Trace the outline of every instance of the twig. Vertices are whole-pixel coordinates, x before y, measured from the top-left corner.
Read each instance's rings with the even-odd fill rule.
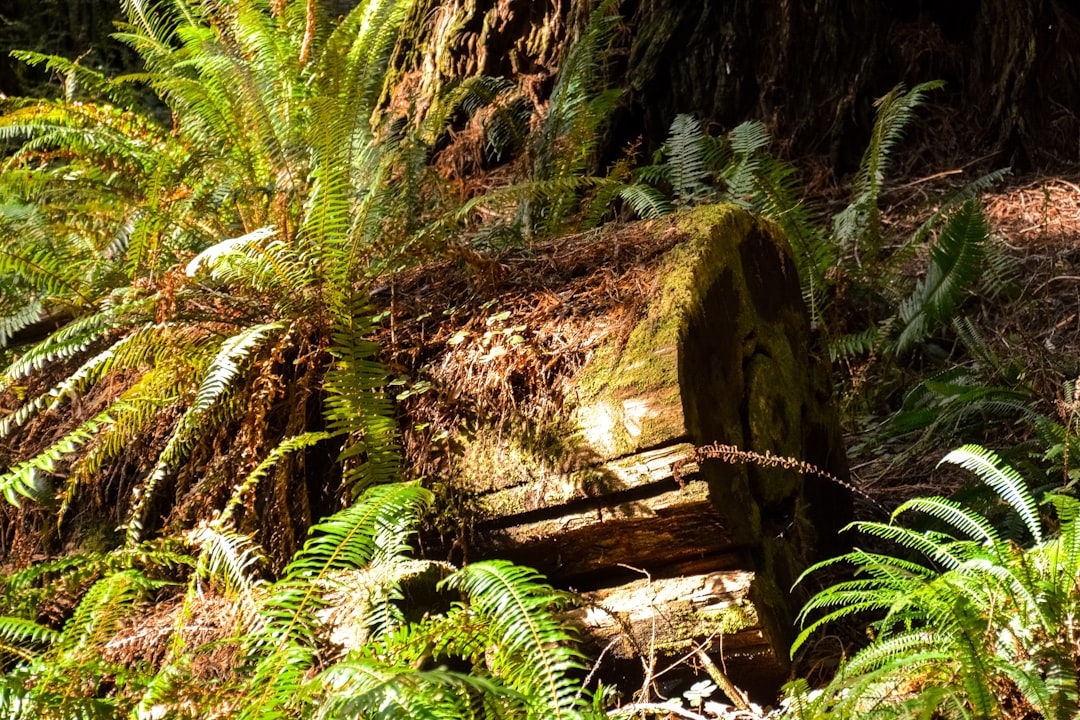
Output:
[[[657,673],[653,677],[654,680],[658,678],[666,673],[675,669],[684,663],[711,643],[716,634],[713,633],[691,650],[663,670]]]
[[[658,713],[664,712],[691,720],[710,720],[704,716],[690,711],[675,705],[657,703],[642,702],[631,704],[608,711],[607,716],[612,717],[635,714],[639,712]]]
[[[912,187],[941,178],[963,173],[964,169],[952,169],[954,170],[945,171],[933,174],[901,185],[886,189],[884,192],[894,192]]]
[[[622,640],[622,636],[615,636],[601,652],[594,662],[593,666],[583,682],[582,682],[574,699],[579,699],[582,695],[586,687],[587,687],[598,670],[603,659],[606,654],[614,645]]]
[[[1053,282],[1063,280],[1080,281],[1080,276],[1070,275],[1060,275],[1049,279],[1044,282],[1033,291],[1032,290],[1032,295],[1036,294]]]
[[[698,649],[696,656],[703,666],[710,677],[730,699],[737,709],[746,711],[750,710],[749,700],[741,690],[736,687],[724,672],[720,670],[704,651]]]

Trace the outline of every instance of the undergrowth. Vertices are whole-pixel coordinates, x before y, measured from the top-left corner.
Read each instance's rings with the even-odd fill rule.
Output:
[[[262,553],[251,538],[227,529],[221,518],[188,533],[186,553],[146,547],[136,556],[121,549],[106,558],[71,557],[65,567],[34,568],[5,578],[5,612],[24,611],[0,617],[0,648],[8,668],[0,680],[0,718],[251,718],[309,717],[430,718],[581,718],[593,715],[590,696],[575,679],[584,659],[574,647],[574,635],[555,615],[572,597],[549,587],[533,571],[501,561],[477,562],[459,570],[440,562],[409,560],[409,539],[433,495],[412,483],[369,488],[351,507],[313,525],[309,539],[275,582],[261,578]],[[119,630],[134,621],[170,582],[154,578],[179,566],[190,570],[170,614],[156,629],[155,645],[167,648],[157,665],[134,659],[140,654],[115,641]],[[58,631],[39,623],[14,590],[50,575],[54,585],[90,568],[98,576]],[[215,637],[196,644],[197,627],[215,625]],[[205,673],[206,653],[217,653],[213,674]]]
[[[1008,290],[1011,270],[978,199],[1004,172],[994,172],[938,198],[914,229],[896,234],[882,220],[882,196],[895,152],[935,82],[895,88],[878,101],[873,132],[843,209],[831,216],[806,196],[793,166],[771,154],[765,125],[751,121],[712,137],[693,116],[677,115],[661,148],[645,163],[636,144],[608,168],[599,167],[598,142],[620,95],[605,79],[607,51],[620,28],[614,0],[597,3],[566,55],[545,111],[506,78],[473,77],[424,102],[387,102],[390,63],[412,0],[365,0],[340,18],[315,0],[124,0],[127,21],[116,35],[143,58],[145,73],[116,79],[68,59],[21,52],[19,58],[65,76],[63,97],[0,99],[0,224],[0,485],[24,551],[9,563],[48,558],[2,577],[0,712],[12,717],[585,717],[603,712],[579,683],[585,663],[555,611],[571,601],[529,570],[494,560],[458,568],[409,558],[409,539],[432,494],[405,478],[386,369],[378,362],[370,295],[374,284],[406,266],[444,256],[482,267],[488,253],[626,218],[654,218],[702,203],[731,202],[776,222],[792,244],[810,317],[827,353],[857,377],[887,380],[851,384],[845,396],[849,418],[898,410],[881,432],[920,449],[919,440],[958,442],[996,418],[1031,429],[1030,457],[1063,483],[1044,518],[1029,487],[991,454],[970,445],[945,458],[973,470],[1018,517],[1026,538],[1011,538],[979,511],[945,498],[920,498],[901,505],[892,520],[919,510],[947,528],[917,531],[892,522],[856,524],[877,540],[896,540],[925,559],[856,550],[817,569],[849,564],[862,575],[822,592],[807,607],[800,645],[826,623],[884,610],[871,624],[871,639],[821,691],[797,682],[787,694],[791,716],[997,716],[1007,698],[1049,718],[1075,714],[1076,500],[1076,388],[1067,384],[1054,417],[1038,408],[1039,391],[1014,363],[995,354],[964,313],[975,297],[993,298]],[[461,198],[433,160],[461,119],[482,124],[488,151],[511,168],[495,186]],[[159,655],[117,644],[155,603],[172,608],[151,642]],[[92,550],[85,547],[94,511],[109,525]],[[730,461],[772,462],[743,450],[716,449]],[[935,368],[929,376],[909,372],[915,358]],[[154,92],[154,106],[140,102],[135,83]]]
[[[1077,523],[1080,501],[1059,491],[1047,495],[1041,505],[1052,511],[1046,518],[1024,479],[990,452],[978,446],[964,446],[942,460],[971,471],[1019,521],[1004,532],[979,511],[944,497],[918,497],[896,508],[889,522],[858,522],[851,527],[867,536],[893,542],[900,550],[882,553],[858,549],[810,568],[808,575],[842,563],[857,570],[853,579],[831,586],[816,595],[801,612],[805,627],[793,646],[793,653],[825,625],[849,618],[870,617],[869,644],[846,660],[826,687],[812,691],[805,681],[795,682],[788,690],[789,711],[794,718],[895,717],[989,718],[1016,717],[1072,718],[1078,710],[1077,663],[1077,620],[1080,609],[1080,528]],[[898,523],[899,518],[917,513],[937,522],[921,531]]]

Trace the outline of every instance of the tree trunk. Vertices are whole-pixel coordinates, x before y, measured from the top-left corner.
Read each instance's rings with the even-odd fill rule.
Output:
[[[825,156],[840,174],[856,168],[873,124],[873,101],[901,82],[910,85],[943,78],[947,88],[931,100],[937,110],[910,140],[918,162],[953,162],[995,153],[988,165],[1026,167],[1077,162],[1080,152],[1080,8],[1058,0],[960,0],[948,3],[829,0],[805,4],[788,0],[706,0],[692,4],[675,0],[626,0],[617,6],[625,22],[609,53],[609,85],[626,91],[611,123],[604,156],[612,161],[640,136],[649,151],[661,143],[675,114],[688,113],[717,128],[728,128],[746,119],[762,119],[772,128],[782,151],[792,157]],[[534,4],[513,0],[460,0],[441,4],[430,0],[417,6],[413,48],[426,48],[442,81],[475,74],[520,75],[541,101],[564,50],[587,14],[586,0],[552,0]],[[436,7],[445,21],[430,22]]]

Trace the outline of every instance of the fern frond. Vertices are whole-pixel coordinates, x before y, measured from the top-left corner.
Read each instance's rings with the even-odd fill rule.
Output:
[[[877,346],[879,336],[877,326],[872,326],[860,332],[847,334],[833,340],[829,345],[830,358],[833,362],[839,359],[850,359],[869,354],[874,351]]]
[[[57,464],[61,459],[92,439],[103,426],[113,421],[107,411],[84,422],[72,431],[34,457],[18,464],[0,476],[0,490],[8,502],[16,507],[20,507],[19,494],[36,502],[42,502],[48,499],[51,493],[51,485],[49,478],[56,470]]]
[[[668,137],[662,149],[666,156],[667,179],[671,183],[675,196],[676,204],[683,207],[699,203],[703,195],[709,191],[708,174],[705,158],[704,132],[696,119],[689,115],[678,114],[672,123]]]
[[[958,503],[941,497],[920,497],[906,501],[893,512],[891,520],[895,521],[902,513],[912,510],[921,512],[949,524],[960,533],[974,540],[988,544],[998,542],[998,532],[988,520]]]
[[[17,617],[0,617],[0,653],[5,654],[24,660],[30,660],[38,656],[42,650],[55,643],[60,636],[58,632],[32,621]]]
[[[127,533],[128,542],[132,544],[142,540],[146,508],[157,486],[187,454],[197,438],[205,431],[212,420],[212,412],[226,397],[234,381],[245,368],[244,364],[269,336],[285,327],[284,321],[252,326],[222,342],[220,349],[203,376],[194,401],[181,417],[169,440],[159,456],[156,464],[137,496],[128,522]]]
[[[277,229],[271,226],[259,228],[243,235],[226,239],[208,247],[197,255],[186,265],[185,272],[190,277],[195,277],[201,269],[208,269],[214,274],[217,270],[219,265],[223,264],[230,255],[242,253],[253,247],[259,247],[263,241],[271,239],[277,235]]]
[[[881,236],[881,225],[878,201],[883,186],[885,175],[891,162],[891,153],[902,138],[905,130],[913,118],[915,109],[920,105],[929,91],[942,87],[944,83],[939,80],[920,84],[907,91],[901,83],[875,103],[877,110],[870,140],[852,184],[852,201],[835,219],[835,236],[843,246],[866,243],[867,254],[875,255]]]
[[[23,50],[15,50],[10,53],[12,57],[31,66],[43,65],[46,71],[59,73],[69,78],[69,82],[76,82],[89,96],[105,99],[114,103],[127,106],[135,100],[129,89],[111,80],[103,74],[74,61],[64,57]]]
[[[1037,543],[1043,543],[1043,533],[1036,502],[1029,491],[1023,478],[1010,467],[1004,464],[996,454],[977,445],[966,445],[947,454],[938,464],[950,463],[971,471],[983,482],[989,486],[1014,509],[1024,522],[1025,527]]]
[[[42,304],[37,300],[31,300],[12,312],[0,316],[0,349],[7,347],[8,343],[16,333],[41,319],[42,313]],[[0,298],[7,299],[0,292]],[[5,290],[0,284],[0,291]]]
[[[220,527],[226,527],[231,520],[232,515],[246,497],[266,476],[282,458],[289,454],[305,449],[330,438],[330,434],[323,432],[310,432],[287,438],[277,445],[242,482],[236,486],[229,500],[214,523]]]
[[[967,701],[972,707],[974,717],[992,720],[1001,716],[996,694],[988,682],[993,675],[984,641],[987,631],[987,619],[974,610],[965,595],[960,594],[952,602],[952,612],[957,624],[957,631],[952,634],[951,646],[958,669],[960,682],[964,688]]]
[[[899,633],[884,640],[876,642],[855,654],[849,662],[845,663],[840,674],[843,678],[859,677],[866,673],[879,670],[891,664],[895,665],[898,660],[904,663],[910,662],[913,656],[918,654],[921,661],[930,660],[929,656],[922,654],[936,650],[940,653],[938,660],[949,660],[950,656],[945,648],[941,647],[941,636],[922,628]],[[886,668],[887,673],[895,672],[897,668],[890,669]],[[846,682],[838,677],[841,683]]]
[[[263,559],[259,546],[248,536],[207,526],[201,526],[189,534],[188,539],[200,550],[196,572],[206,578],[220,578],[223,582],[223,589],[227,597],[237,599],[238,605],[239,630],[245,632],[257,628],[259,607],[256,597],[256,590],[262,583],[252,577],[254,569]]]
[[[1010,663],[1001,663],[1000,672],[1014,683],[1022,695],[1042,717],[1048,718],[1053,717],[1069,717],[1055,712],[1052,703],[1051,691],[1047,685],[1047,681],[1039,670],[1019,667]]]
[[[286,569],[286,577],[314,578],[332,569],[361,569],[377,557],[396,552],[400,547],[390,548],[383,544],[385,528],[405,528],[414,524],[420,511],[434,499],[430,492],[416,485],[403,483],[370,487],[356,504],[313,526],[310,537],[303,549]]]
[[[326,700],[320,703],[320,718],[342,717],[399,718],[414,718],[418,720],[461,720],[491,717],[482,706],[493,701],[504,708],[495,712],[494,717],[507,717],[505,706],[524,706],[520,695],[486,678],[442,669],[421,671],[405,667],[393,667],[375,660],[359,658],[338,663],[322,673],[316,680],[325,688]]]
[[[662,193],[647,185],[635,183],[621,188],[618,192],[618,197],[624,201],[639,218],[646,219],[660,217],[670,213],[673,208]]]
[[[364,337],[370,332],[370,320],[362,304],[363,298],[355,297],[337,311],[338,321],[332,333],[333,346],[329,350],[335,361],[326,374],[324,382],[327,393],[324,410],[328,433],[346,438],[345,446],[338,458],[344,464],[344,482],[355,493],[369,485],[389,482],[397,477],[400,467],[400,457],[396,442],[397,434],[392,405],[382,390],[386,382],[385,369],[374,359],[377,345]]]
[[[948,568],[954,568],[963,563],[962,544],[943,534],[931,531],[921,532],[891,524],[872,522],[860,522],[855,524],[860,531],[876,537],[896,542],[902,546],[919,552],[934,562]]]
[[[91,656],[99,651],[120,629],[120,623],[133,612],[139,602],[145,599],[151,591],[159,588],[167,583],[149,579],[141,570],[127,569],[115,572],[96,582],[89,588],[55,642],[58,651],[73,654]]]
[[[333,571],[364,568],[380,551],[380,526],[414,527],[421,509],[433,500],[430,492],[415,485],[400,483],[373,487],[367,490],[357,503],[312,527],[310,538],[286,569],[284,578],[271,588],[268,601],[262,608],[263,627],[247,637],[249,649],[260,656],[249,686],[254,689],[241,713],[242,718],[278,717],[279,709],[297,700],[305,681],[304,674],[312,665],[317,646],[319,623],[315,613],[324,603],[318,591],[317,581]]]
[[[570,49],[562,63],[550,98],[548,111],[536,139],[534,180],[544,180],[581,174],[591,161],[597,133],[613,107],[617,93],[604,89],[604,51],[613,38],[619,19],[613,12],[617,4],[612,0],[604,0],[592,11],[580,36],[570,45]]]
[[[0,374],[0,391],[9,388],[11,384],[27,377],[32,373],[40,370],[50,363],[66,360],[85,352],[96,342],[112,330],[130,327],[152,320],[153,301],[148,299],[134,301],[117,306],[104,308],[98,313],[69,323],[26,351]]]
[[[931,249],[931,263],[925,279],[919,283],[912,295],[900,304],[899,313],[903,325],[896,343],[897,353],[904,353],[921,340],[939,323],[949,320],[965,294],[972,289],[981,272],[990,230],[977,200],[968,200],[944,228],[938,241]]]
[[[318,63],[328,80],[336,84],[327,89],[327,95],[341,97],[342,107],[355,117],[348,123],[361,131],[361,143],[371,138],[364,134],[364,124],[369,123],[389,79],[387,69],[392,51],[397,39],[397,32],[413,4],[413,0],[367,0],[358,4],[338,25],[326,41],[325,50]]]
[[[167,346],[163,340],[175,338],[167,326],[147,325],[120,339],[106,350],[89,359],[62,381],[47,392],[31,400],[0,420],[0,438],[6,437],[41,411],[58,409],[67,400],[76,397],[114,369],[138,367],[144,365],[151,353],[164,351]]]
[[[197,392],[195,400],[189,411],[198,414],[203,414],[225,393],[232,382],[234,382],[243,368],[243,364],[268,338],[286,326],[286,322],[280,321],[252,326],[233,336],[228,338],[222,343],[217,355],[209,365]]]
[[[80,267],[71,263],[69,259],[57,254],[50,247],[40,248],[24,248],[5,244],[0,246],[0,273],[14,273],[30,286],[58,297],[71,297],[79,305],[87,306],[92,305],[90,292],[79,273]]]
[[[585,709],[572,674],[583,667],[580,654],[569,644],[575,639],[564,625],[554,618],[552,611],[564,598],[546,585],[535,571],[503,561],[486,561],[469,565],[443,581],[441,585],[462,590],[468,596],[470,608],[490,622],[496,643],[491,671],[505,679],[509,687],[523,694],[531,702],[536,717],[559,718],[576,718]]]
[[[1058,537],[1048,544],[1046,551],[1052,558],[1051,568],[1053,579],[1064,583],[1080,574],[1080,501],[1069,496],[1052,493],[1047,496],[1046,501],[1052,504],[1056,513],[1060,526]]]
[[[1000,182],[1004,177],[1010,173],[1010,169],[1004,168],[989,173],[978,178],[956,191],[948,194],[939,200],[938,206],[906,241],[904,246],[898,250],[898,258],[904,258],[903,254],[908,246],[916,246],[928,240],[933,230],[939,226],[941,222],[954,214],[956,210],[972,200],[976,200]]]

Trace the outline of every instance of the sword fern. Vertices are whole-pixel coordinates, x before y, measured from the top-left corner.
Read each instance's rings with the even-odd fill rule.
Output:
[[[1025,537],[1005,537],[987,518],[961,504],[939,497],[911,499],[896,510],[890,523],[862,522],[852,526],[871,536],[892,541],[925,557],[922,563],[857,550],[807,570],[809,574],[839,562],[855,567],[857,578],[827,588],[811,599],[800,615],[806,625],[793,646],[793,653],[825,624],[859,613],[876,612],[871,643],[841,666],[835,679],[818,694],[809,693],[805,685],[791,686],[799,717],[895,717],[899,708],[944,717],[995,718],[1002,714],[998,698],[1003,687],[1019,694],[1044,718],[1072,718],[1078,710],[1077,655],[1071,629],[1080,610],[1075,584],[1080,564],[1079,502],[1073,498],[1052,494],[1047,501],[1056,511],[1059,530],[1052,538],[1045,529],[1037,503],[1023,479],[991,452],[976,446],[963,446],[941,460],[969,470],[1018,515]],[[919,531],[897,525],[896,520],[915,511],[935,520],[941,529]]]

